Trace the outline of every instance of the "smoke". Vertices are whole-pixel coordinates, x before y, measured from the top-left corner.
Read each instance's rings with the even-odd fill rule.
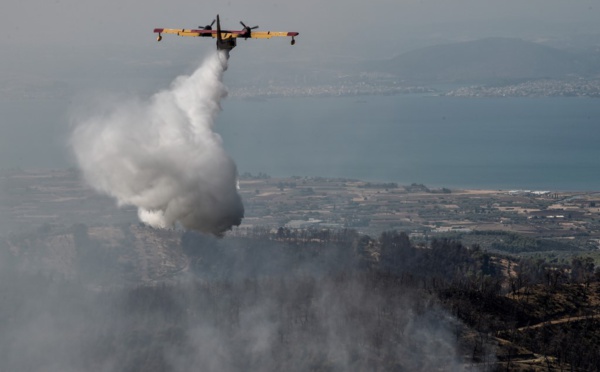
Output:
[[[176,79],[170,89],[157,93],[146,102],[133,100],[113,106],[106,112],[78,120],[71,141],[76,158],[87,182],[98,191],[116,198],[119,205],[137,205],[140,220],[154,227],[169,227],[179,223],[186,228],[221,235],[235,225],[240,225],[244,210],[237,188],[237,166],[224,150],[220,136],[213,131],[214,119],[221,109],[220,102],[228,94],[221,78],[227,67],[227,53],[218,51],[207,58],[191,76],[183,76]]]
[[[476,333],[449,315],[435,294],[420,287],[418,276],[411,280],[406,261],[400,261],[395,274],[362,255],[350,235],[336,243],[307,238],[302,241],[284,242],[270,239],[268,234],[251,238],[228,237],[221,239],[191,232],[161,232],[137,225],[86,229],[83,224],[68,229],[44,230],[0,241],[0,318],[9,320],[0,323],[0,371],[116,371],[175,372],[196,370],[225,372],[254,371],[477,371],[494,362],[491,336]],[[440,274],[421,265],[420,269],[424,283]],[[420,258],[445,265],[445,258],[425,253]],[[451,306],[470,312],[463,298]],[[487,313],[469,313],[486,319]],[[485,363],[471,365],[476,358]]]

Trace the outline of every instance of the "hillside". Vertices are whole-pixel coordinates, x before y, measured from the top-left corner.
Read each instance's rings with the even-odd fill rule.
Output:
[[[265,370],[448,370],[449,364],[456,370],[599,370],[600,272],[597,268],[598,193],[503,193],[496,191],[431,190],[420,184],[371,183],[336,179],[271,179],[264,175],[242,177],[242,192],[248,208],[247,225],[232,232],[222,239],[180,230],[154,229],[135,222],[132,210],[118,210],[108,199],[96,197],[79,183],[74,172],[14,172],[1,179],[5,199],[0,198],[5,234],[0,234],[0,299],[0,366],[0,370],[101,370],[188,371],[199,365],[213,365],[206,371]],[[394,225],[412,231],[423,222],[429,235],[390,231]],[[352,230],[372,224],[368,232]],[[577,254],[573,244],[582,243]]]
[[[413,243],[405,233],[387,232],[373,238],[350,230],[254,229],[244,236],[221,239],[189,232],[158,230],[138,225],[97,228],[80,224],[65,228],[51,226],[26,234],[15,234],[0,242],[0,318],[11,320],[0,324],[2,366],[9,370],[43,370],[38,367],[52,360],[57,367],[94,370],[101,365],[111,365],[102,370],[183,371],[197,364],[215,363],[213,370],[250,370],[445,370],[445,365],[456,371],[476,368],[483,371],[597,370],[600,366],[598,319],[600,312],[600,279],[592,261],[575,259],[568,265],[489,254],[476,246],[468,247],[455,240],[433,240],[427,245]],[[16,351],[20,345],[29,345],[33,359],[21,358]]]
[[[598,73],[598,68],[593,55],[566,51],[551,47],[518,39],[502,38],[486,38],[480,40],[427,47],[402,54],[390,60],[376,64],[375,69],[384,72],[391,73],[403,78],[436,81],[491,81],[501,79],[559,78],[574,75],[587,75]]]

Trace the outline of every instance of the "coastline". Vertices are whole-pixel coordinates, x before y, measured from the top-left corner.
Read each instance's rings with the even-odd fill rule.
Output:
[[[600,249],[600,192],[557,192],[553,191],[431,188],[421,184],[402,185],[391,182],[380,183],[341,178],[305,177],[272,178],[264,174],[257,176],[245,174],[239,181],[239,191],[245,207],[245,216],[240,227],[234,229],[233,234],[242,234],[255,228],[324,229],[331,230],[352,229],[362,234],[377,236],[385,231],[395,230],[405,232],[415,239],[428,239],[449,234],[456,236],[472,233],[485,234],[499,232],[524,235],[533,238],[566,241],[574,249]],[[0,174],[0,219],[3,223],[0,234],[17,233],[50,225],[69,226],[79,224],[90,226],[110,226],[139,223],[135,208],[128,206],[118,207],[113,199],[95,192],[84,183],[75,169],[57,170],[14,170]]]

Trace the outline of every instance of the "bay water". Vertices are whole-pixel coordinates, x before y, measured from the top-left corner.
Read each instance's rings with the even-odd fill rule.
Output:
[[[313,176],[340,177],[405,184],[420,183],[435,187],[503,189],[571,190],[600,190],[600,100],[588,98],[485,98],[481,99],[415,95],[305,98],[281,98],[259,101],[229,100],[224,103],[224,109],[218,121],[217,131],[222,135],[225,146],[238,163],[240,172],[263,172],[273,176]]]
[[[315,176],[348,178],[404,184],[421,183],[431,187],[498,189],[569,190],[593,191],[600,190],[600,100],[585,98],[465,98],[419,95],[397,95],[389,96],[278,98],[262,100],[226,99],[215,128],[222,138],[226,149],[236,162],[240,173],[266,173],[272,176]],[[53,101],[32,101],[0,101],[0,168],[67,167],[75,164],[68,148],[69,126],[68,122],[69,102]]]

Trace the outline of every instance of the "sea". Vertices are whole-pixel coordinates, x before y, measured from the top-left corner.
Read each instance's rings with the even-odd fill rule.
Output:
[[[432,187],[483,189],[570,191],[600,191],[600,100],[591,98],[555,97],[525,98],[466,98],[412,94],[406,95],[249,99],[227,98],[222,103],[222,110],[215,124],[215,131],[220,134],[225,148],[237,164],[239,173],[265,173],[273,177],[327,177],[357,179],[375,182],[395,182],[402,185],[416,183]],[[0,169],[21,168],[60,168],[76,166],[68,146],[70,103],[53,100],[32,100],[28,101],[0,101]]]
[[[313,176],[336,177],[406,184],[417,183],[429,186],[454,188],[589,191],[600,190],[600,100],[591,98],[555,97],[531,98],[465,98],[427,95],[395,95],[385,96],[307,98],[279,98],[262,101],[248,100],[230,100],[225,102],[216,129],[222,136],[226,148],[236,161],[241,172],[266,173],[272,176]]]

